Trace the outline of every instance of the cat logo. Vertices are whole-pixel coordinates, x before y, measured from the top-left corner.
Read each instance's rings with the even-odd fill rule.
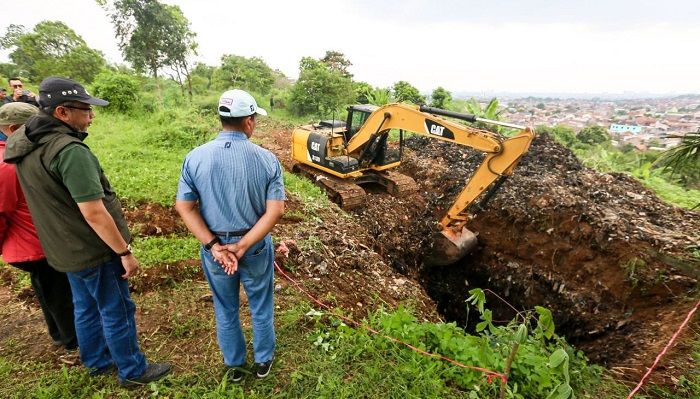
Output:
[[[312,152],[313,151],[317,151],[317,153],[320,149],[320,143],[316,142],[312,142],[311,145]]]
[[[448,139],[454,139],[454,134],[451,130],[444,126],[440,124],[430,120],[425,119],[425,124],[426,132],[432,135],[442,137]]]
[[[442,136],[443,134],[444,127],[443,126],[433,125],[431,126],[430,127],[430,133],[435,135]]]

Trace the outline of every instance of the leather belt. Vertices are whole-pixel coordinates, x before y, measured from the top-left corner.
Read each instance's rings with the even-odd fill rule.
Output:
[[[223,232],[217,231],[212,232],[217,236],[228,238],[231,237],[239,237],[243,236],[248,233],[251,229],[244,229],[246,230],[230,231]]]

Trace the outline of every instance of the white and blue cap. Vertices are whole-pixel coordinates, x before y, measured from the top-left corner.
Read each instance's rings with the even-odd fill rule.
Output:
[[[259,107],[258,106],[254,98],[247,92],[239,89],[233,89],[225,92],[221,95],[218,106],[218,111],[220,116],[229,117],[244,117],[256,114],[267,116],[267,111]]]

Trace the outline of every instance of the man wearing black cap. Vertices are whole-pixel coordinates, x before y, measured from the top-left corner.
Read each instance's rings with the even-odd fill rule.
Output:
[[[127,279],[138,271],[139,263],[131,253],[130,245],[131,237],[118,200],[95,156],[83,142],[94,117],[91,105],[104,106],[109,102],[90,96],[82,85],[69,79],[50,77],[41,82],[39,90],[40,113],[30,119],[8,139],[4,156],[6,162],[14,164],[42,245],[49,263],[56,269],[67,273],[71,286],[75,311],[75,322],[82,363],[94,374],[107,373],[116,366],[121,385],[130,387],[156,380],[169,373],[171,366],[166,363],[147,363],[138,345],[134,315],[135,306],[129,295]]]
[[[5,104],[13,102],[11,98],[7,96],[7,92],[5,88],[4,87],[0,87],[0,106],[4,105]]]

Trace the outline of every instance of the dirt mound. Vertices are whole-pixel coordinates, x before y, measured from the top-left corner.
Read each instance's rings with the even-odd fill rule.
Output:
[[[305,217],[286,218],[276,226],[274,232],[286,249],[277,252],[276,261],[291,277],[300,282],[313,296],[329,306],[341,308],[357,317],[362,317],[379,306],[394,308],[399,302],[408,303],[426,320],[438,320],[435,304],[417,282],[398,273],[372,248],[374,239],[358,222],[336,208],[317,208],[305,209],[302,203],[292,197],[287,200],[286,213]],[[279,275],[277,281],[284,285],[288,283]]]
[[[125,216],[129,224],[130,231],[142,236],[163,236],[175,234],[188,234],[188,230],[177,213],[174,208],[152,203],[140,203],[124,209]]]

